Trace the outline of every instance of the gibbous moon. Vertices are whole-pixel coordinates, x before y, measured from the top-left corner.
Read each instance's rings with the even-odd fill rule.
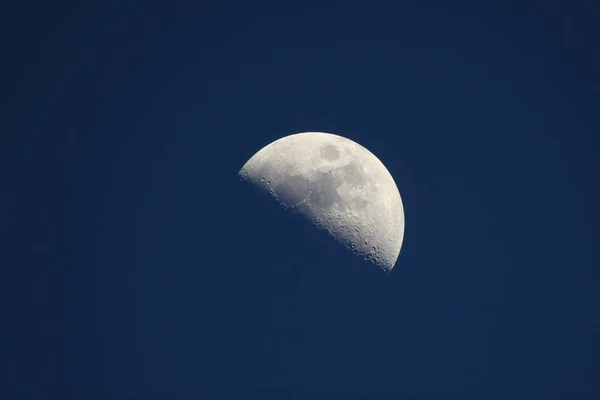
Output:
[[[239,172],[241,178],[271,194],[285,209],[290,209],[304,215],[320,229],[324,229],[339,242],[385,271],[390,271],[394,266],[399,254],[403,239],[405,223],[403,205],[399,191],[390,173],[377,157],[356,142],[334,134],[315,132],[307,132],[286,136],[267,145],[250,158]]]

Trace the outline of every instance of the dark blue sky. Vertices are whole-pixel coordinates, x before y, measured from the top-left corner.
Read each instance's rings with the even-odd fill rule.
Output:
[[[600,6],[593,1],[418,2],[374,3],[233,3],[208,6],[196,2],[154,1],[50,2],[22,1],[0,7],[0,354],[0,399],[343,399],[347,398],[592,399],[600,397],[600,346],[598,216],[600,72]],[[365,146],[381,159],[397,182],[405,206],[406,232],[402,253],[391,275],[377,273],[317,230],[239,181],[237,171],[259,148],[284,135],[305,131],[324,131],[343,135]]]

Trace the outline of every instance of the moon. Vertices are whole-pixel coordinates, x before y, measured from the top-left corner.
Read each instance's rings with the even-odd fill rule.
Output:
[[[253,155],[239,171],[240,178],[271,194],[283,208],[300,213],[314,223],[317,228],[325,230],[339,242],[385,271],[390,272],[397,261],[403,240],[405,224],[403,203],[394,179],[380,160],[364,147],[353,141],[338,135],[320,132],[307,132],[289,135],[272,142]]]

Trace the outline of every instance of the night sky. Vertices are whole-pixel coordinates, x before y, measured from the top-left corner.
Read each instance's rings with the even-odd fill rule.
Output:
[[[521,1],[273,2],[129,1],[49,2],[3,1],[0,15],[0,399],[37,399],[398,399],[600,399],[600,250],[598,246],[600,145],[600,4],[596,1]],[[352,139],[370,150],[385,164],[397,183],[407,215],[404,243],[394,270],[386,276],[298,216],[280,209],[274,201],[238,179],[238,170],[257,150],[282,136],[305,131],[331,132]]]

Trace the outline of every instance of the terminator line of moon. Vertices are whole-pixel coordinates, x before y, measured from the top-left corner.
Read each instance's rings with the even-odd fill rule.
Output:
[[[391,271],[399,255],[404,236],[405,220],[402,200],[395,182],[388,170],[378,158],[358,143],[338,135],[319,132],[306,132],[286,136],[273,142],[254,154],[239,171],[240,177],[272,195],[283,208],[300,213],[314,223],[317,228],[325,230],[339,242],[385,271]]]

